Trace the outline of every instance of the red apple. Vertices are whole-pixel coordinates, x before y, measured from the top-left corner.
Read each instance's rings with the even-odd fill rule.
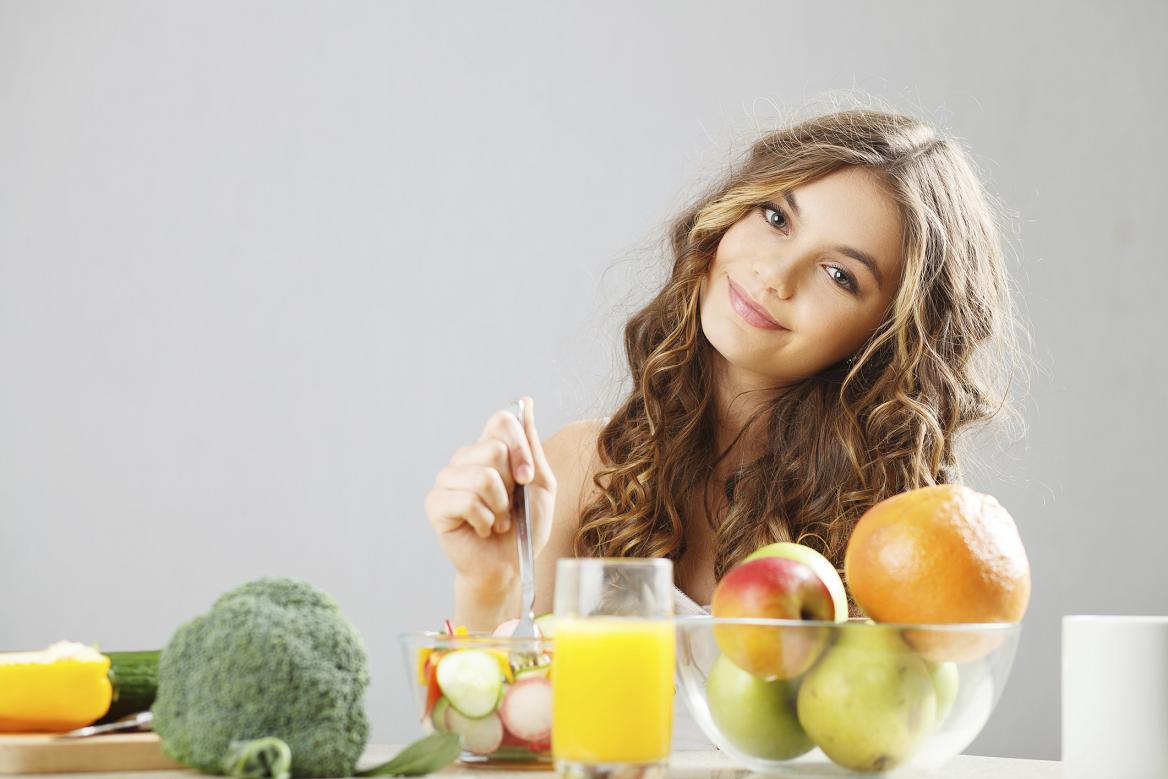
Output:
[[[712,610],[714,618],[753,618],[795,620],[834,621],[836,608],[831,592],[814,570],[806,564],[786,557],[763,557],[737,566],[725,575],[715,590],[712,601]],[[736,666],[761,679],[768,680],[794,678],[808,669],[822,652],[828,637],[827,628],[821,625],[782,625],[714,624],[714,636],[721,649]]]
[[[834,565],[819,552],[807,546],[791,542],[777,542],[762,547],[747,556],[743,562],[747,562],[764,557],[786,557],[809,565],[824,582],[832,596],[835,606],[835,622],[842,622],[848,619],[848,603],[846,591],[842,580]]]

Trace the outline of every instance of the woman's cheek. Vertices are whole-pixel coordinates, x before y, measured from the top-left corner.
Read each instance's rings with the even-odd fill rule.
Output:
[[[830,363],[833,355],[840,350],[840,336],[838,330],[828,323],[821,320],[809,329],[804,329],[799,332],[801,342],[799,345],[804,359],[814,370],[818,370]]]

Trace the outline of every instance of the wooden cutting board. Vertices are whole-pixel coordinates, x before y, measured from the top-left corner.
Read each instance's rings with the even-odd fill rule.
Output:
[[[159,737],[154,733],[113,733],[103,735],[72,739],[61,739],[52,734],[0,734],[0,774],[49,773],[155,770],[183,768],[162,752]]]

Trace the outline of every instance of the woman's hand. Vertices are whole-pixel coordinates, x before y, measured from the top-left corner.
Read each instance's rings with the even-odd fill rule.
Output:
[[[518,578],[518,558],[516,541],[511,523],[511,500],[516,483],[526,484],[534,552],[537,557],[548,542],[555,503],[556,481],[546,458],[535,427],[533,401],[525,396],[525,419],[522,424],[511,410],[497,411],[487,422],[478,441],[458,449],[447,466],[440,471],[425,501],[425,510],[442,548],[464,585],[481,592],[509,593]]]

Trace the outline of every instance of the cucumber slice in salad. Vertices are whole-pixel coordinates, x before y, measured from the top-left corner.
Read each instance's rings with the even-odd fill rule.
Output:
[[[435,704],[431,713],[431,723],[437,732],[449,732],[446,719],[446,714],[447,710],[450,706],[449,700],[445,697],[440,697]]]
[[[469,752],[479,755],[490,755],[500,747],[504,736],[504,729],[500,717],[493,713],[481,718],[470,718],[463,716],[452,705],[447,711],[447,722],[448,730],[460,736],[462,747]]]
[[[467,718],[482,718],[496,710],[502,698],[504,678],[495,657],[484,650],[476,649],[462,649],[450,652],[441,659],[436,671],[438,686],[452,708]]]

